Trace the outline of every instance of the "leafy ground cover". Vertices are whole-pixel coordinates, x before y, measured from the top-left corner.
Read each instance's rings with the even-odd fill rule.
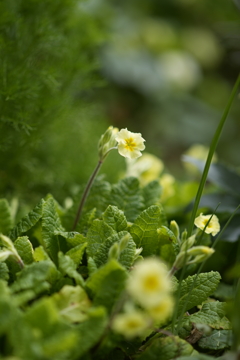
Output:
[[[0,330],[1,358],[6,359],[141,359],[210,359],[221,356],[236,356],[225,351],[237,351],[239,344],[239,309],[237,305],[239,297],[239,286],[234,286],[233,281],[228,285],[221,281],[221,271],[203,271],[203,266],[212,255],[218,239],[213,242],[212,238],[220,232],[219,218],[214,214],[195,216],[192,233],[184,229],[185,222],[179,223],[169,217],[161,200],[164,190],[159,181],[155,180],[140,185],[141,178],[125,177],[113,185],[100,177],[96,178],[98,169],[109,152],[116,149],[122,156],[131,158],[136,166],[145,147],[141,134],[134,134],[125,129],[119,131],[111,126],[99,140],[99,163],[85,189],[80,190],[70,207],[64,208],[49,194],[15,225],[13,217],[13,210],[6,199],[0,199],[0,247]],[[231,287],[232,295],[226,296],[224,286]],[[232,268],[232,280],[239,270]],[[229,171],[220,167],[220,173]],[[235,181],[240,178],[235,174]]]

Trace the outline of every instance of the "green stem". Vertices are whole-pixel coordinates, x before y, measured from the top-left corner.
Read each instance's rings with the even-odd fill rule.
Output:
[[[207,159],[201,179],[197,194],[196,195],[195,201],[188,228],[188,237],[191,236],[193,230],[194,224],[194,222],[202,194],[206,181],[209,170],[213,156],[217,146],[222,130],[226,120],[233,101],[237,92],[240,82],[240,75],[239,75],[234,86],[230,96],[229,100],[225,109],[222,117],[217,128],[211,143]]]
[[[75,230],[80,218],[83,208],[89,192],[91,188],[95,178],[103,162],[110,151],[117,149],[117,147],[110,147],[106,152],[98,162],[98,163],[90,178],[89,179],[83,194],[80,202],[76,216],[74,222],[72,229],[73,232]]]
[[[82,196],[78,209],[74,222],[72,229],[73,232],[75,230],[80,218],[85,202],[94,180],[103,162],[103,158],[102,160],[99,160],[97,165],[94,171],[89,179],[86,187]]]

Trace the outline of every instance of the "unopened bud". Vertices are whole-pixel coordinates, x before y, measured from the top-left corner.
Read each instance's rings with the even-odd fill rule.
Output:
[[[189,249],[194,245],[195,239],[195,234],[193,235],[184,241],[182,244],[180,251],[185,251]]]
[[[117,128],[113,128],[111,125],[101,137],[99,141],[98,148],[98,152],[100,160],[102,160],[110,149],[116,146],[116,142],[115,138],[118,131],[118,129]]]
[[[119,249],[120,253],[126,248],[131,236],[129,235],[131,234],[127,234],[120,240],[119,245]]]
[[[195,246],[188,250],[188,254],[192,256],[202,255],[207,256],[207,257],[212,255],[214,253],[214,249],[210,248],[206,246]]]
[[[170,223],[170,227],[169,227],[170,229],[176,237],[177,239],[178,240],[179,240],[180,230],[179,232],[179,227],[176,221],[174,220],[173,219]]]
[[[111,247],[108,254],[108,258],[110,259],[114,259],[118,260],[120,253],[119,245],[118,243],[114,243]]]

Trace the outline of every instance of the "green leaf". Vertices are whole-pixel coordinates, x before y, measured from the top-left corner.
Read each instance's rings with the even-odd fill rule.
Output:
[[[144,200],[139,187],[139,183],[138,179],[133,177],[129,177],[119,181],[117,184],[113,185],[110,197],[110,203],[116,206],[123,211],[126,217],[129,222],[133,222],[143,209],[144,207]]]
[[[11,211],[8,203],[6,199],[0,199],[0,233],[7,234],[13,226],[13,221],[11,215]]]
[[[127,220],[122,210],[120,210],[115,206],[109,205],[103,214],[103,218],[104,222],[108,224],[110,226],[117,232],[127,230],[128,227]]]
[[[157,242],[159,247],[159,255],[164,261],[170,265],[172,265],[174,262],[179,250],[177,239],[173,232],[165,226],[161,226],[158,230],[158,238]]]
[[[42,209],[42,241],[45,249],[55,263],[57,263],[57,254],[60,249],[59,243],[54,235],[55,231],[62,231],[63,229],[58,215],[55,206],[54,198],[50,197],[44,203]]]
[[[11,328],[13,317],[15,316],[17,317],[13,309],[13,302],[11,298],[9,289],[4,281],[0,280],[0,295],[1,293],[0,300],[0,335],[2,335],[7,329]]]
[[[127,278],[127,272],[116,260],[112,260],[98,270],[93,273],[88,279],[86,283],[86,288],[92,296],[94,305],[102,305],[110,311],[121,294],[125,286],[125,282]]]
[[[186,311],[190,309],[195,306],[199,305],[209,297],[216,289],[218,285],[221,278],[220,273],[212,271],[207,273],[200,273],[199,275],[189,276],[184,280],[183,280],[181,284],[180,297],[178,303],[178,314],[181,314],[182,311]]]
[[[22,333],[19,337],[20,342],[24,341],[23,355],[22,353],[23,358],[36,358],[36,349],[39,358],[49,359],[51,358],[56,359],[60,358],[64,359],[69,358],[73,349],[77,347],[78,336],[77,331],[72,328],[70,328],[68,324],[61,321],[58,310],[52,298],[43,298],[33,304],[33,306],[28,309],[24,315],[24,322],[28,328],[28,343],[26,340],[27,333],[23,334],[24,338],[22,339]]]
[[[61,290],[61,291],[53,295],[52,298],[59,312],[61,318],[66,321],[72,323],[78,323],[84,321],[88,317],[86,313],[90,306],[90,302],[84,290],[79,286],[73,286],[65,285]]]
[[[8,281],[9,279],[9,271],[8,267],[5,262],[0,262],[0,279]]]
[[[60,236],[61,236],[65,239],[67,244],[69,248],[72,248],[78,245],[82,244],[86,242],[86,237],[83,236],[85,235],[80,234],[77,232],[69,232],[59,231],[55,231],[54,234]]]
[[[191,322],[209,325],[211,328],[228,330],[232,329],[232,326],[230,322],[226,317],[226,310],[225,312],[226,303],[222,303],[222,302],[217,301],[215,302],[210,302],[203,304],[203,305],[199,312],[193,314],[188,317],[189,321]]]
[[[32,228],[40,219],[42,216],[42,208],[45,201],[42,199],[36,206],[36,207],[20,220],[20,221],[12,230],[9,235],[10,238],[14,240],[18,237],[22,235]]]
[[[203,349],[220,350],[228,348],[230,348],[232,344],[232,331],[230,330],[213,330],[211,334],[208,336],[203,336],[198,342],[199,347]]]
[[[62,254],[64,253],[59,252],[58,255],[59,269],[62,273],[63,275],[67,275],[75,280],[77,285],[84,287],[84,281],[82,277],[76,270],[77,266],[74,261],[69,256]]]
[[[66,254],[68,256],[73,260],[76,266],[77,266],[81,263],[83,255],[84,255],[85,250],[87,246],[87,242],[80,244],[69,250]]]
[[[30,264],[34,261],[33,256],[33,249],[32,245],[27,236],[21,236],[23,237],[18,237],[14,243],[14,245],[19,255],[25,264]]]
[[[80,345],[76,352],[78,356],[77,359],[81,356],[81,359],[85,359],[85,355],[88,350],[94,347],[99,341],[103,335],[107,325],[107,320],[106,311],[104,307],[99,307],[95,308],[91,308],[88,313],[88,319],[77,326],[77,330],[79,335],[79,340]]]
[[[104,243],[107,238],[116,233],[113,229],[113,228],[106,224],[104,221],[96,219],[97,220],[94,220],[87,234],[87,241],[88,243],[87,252],[90,257],[94,257],[97,252],[98,251],[101,244]]]
[[[199,354],[188,356],[185,356],[177,357],[177,360],[216,360],[216,357],[209,356],[204,354],[199,353]]]
[[[17,280],[12,284],[11,288],[13,292],[18,292],[28,290],[33,290],[36,295],[46,291],[46,290],[50,289],[51,285],[55,283],[59,279],[60,275],[56,268],[54,264],[51,260],[46,260],[37,263],[33,263],[25,266],[23,270],[19,274]]]
[[[143,248],[142,255],[145,256],[155,255],[159,255],[160,251],[160,247],[161,245],[158,241],[158,235],[157,231],[159,227],[166,224],[165,215],[161,206],[154,205],[143,211],[143,212],[139,215],[130,229],[130,232],[136,244],[137,248],[141,247]]]
[[[125,236],[129,234],[127,231],[123,231],[116,234],[115,234],[106,239],[106,241],[102,244],[100,246],[98,250],[93,259],[98,267],[106,263],[108,260],[109,251],[111,247],[115,242],[120,243],[121,239]],[[135,258],[135,254],[136,246],[131,236],[130,237],[128,243],[126,247],[121,253],[118,260],[124,267],[128,269],[131,267],[133,262]]]
[[[160,201],[160,198],[162,190],[158,180],[155,180],[150,182],[142,189],[142,193],[144,200],[145,208],[147,208],[153,205],[159,205]]]
[[[184,340],[177,337],[167,336],[169,337],[158,337],[152,340],[150,346],[147,347],[137,359],[140,360],[169,360],[174,359],[179,357],[177,356],[190,356],[194,351],[193,347],[189,343]],[[146,343],[144,347],[148,345]]]

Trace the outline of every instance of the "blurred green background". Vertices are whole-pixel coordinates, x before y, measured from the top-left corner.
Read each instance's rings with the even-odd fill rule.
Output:
[[[223,0],[214,1],[208,0],[124,0],[120,1],[92,0],[83,1],[69,0],[9,0],[0,2],[0,197],[19,197],[20,201],[33,204],[50,191],[59,202],[77,192],[79,185],[86,181],[97,161],[97,145],[100,135],[111,125],[142,133],[146,141],[146,151],[159,156],[174,175],[185,178],[186,174],[181,162],[181,154],[193,144],[200,143],[208,146],[238,74],[240,61],[240,14],[237,1]],[[234,103],[217,152],[223,162],[239,167],[239,151],[240,117],[239,98]],[[110,154],[102,170],[108,180],[116,181],[125,168],[125,160],[116,153]]]

